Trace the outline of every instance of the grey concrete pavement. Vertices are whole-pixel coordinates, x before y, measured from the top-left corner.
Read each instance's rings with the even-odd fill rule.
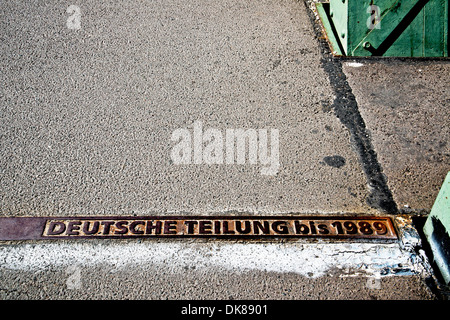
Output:
[[[450,111],[450,94],[449,90],[450,76],[450,61],[403,61],[388,59],[383,59],[375,62],[367,61],[344,62],[343,67],[358,102],[358,106],[368,128],[375,151],[388,179],[388,183],[399,209],[405,212],[426,213],[430,211],[446,175],[450,170]]]

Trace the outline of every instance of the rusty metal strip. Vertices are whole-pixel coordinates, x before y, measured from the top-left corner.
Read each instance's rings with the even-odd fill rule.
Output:
[[[151,238],[251,238],[257,239],[270,238],[330,238],[353,239],[373,239],[394,240],[398,238],[394,225],[389,217],[353,217],[325,216],[319,217],[301,216],[161,216],[153,216],[149,217],[16,217],[0,218],[0,240],[28,240],[51,239],[84,239],[95,238],[99,239],[115,238],[136,238],[140,237]]]

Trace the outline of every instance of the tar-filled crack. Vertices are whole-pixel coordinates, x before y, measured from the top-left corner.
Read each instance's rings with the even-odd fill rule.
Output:
[[[366,177],[369,189],[369,193],[366,199],[367,204],[371,207],[382,211],[386,213],[397,214],[398,209],[391,192],[388,186],[386,177],[382,172],[382,168],[378,160],[370,139],[365,123],[359,111],[356,99],[342,69],[342,65],[340,59],[333,57],[323,36],[321,28],[316,20],[313,12],[307,7],[308,14],[312,23],[314,32],[320,43],[321,59],[322,66],[328,75],[332,87],[336,97],[332,106],[335,114],[340,121],[349,131],[351,135],[351,140],[358,154],[361,165]],[[305,5],[310,6],[309,1],[305,1]]]

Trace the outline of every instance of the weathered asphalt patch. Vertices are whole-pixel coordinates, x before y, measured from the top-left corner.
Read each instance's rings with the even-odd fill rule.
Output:
[[[313,22],[313,28],[321,44],[321,60],[322,66],[327,74],[336,97],[332,106],[335,115],[350,132],[352,142],[358,154],[364,172],[367,178],[367,182],[369,189],[369,194],[366,200],[367,204],[372,207],[388,213],[393,214],[398,212],[397,205],[387,184],[387,179],[379,162],[364,120],[359,111],[357,102],[342,67],[341,60],[334,58],[331,53],[325,39],[322,36],[322,30],[318,21],[314,22],[314,14],[312,10],[308,10],[309,16]]]

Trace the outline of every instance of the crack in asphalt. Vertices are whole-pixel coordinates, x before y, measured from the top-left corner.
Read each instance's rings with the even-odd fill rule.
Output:
[[[321,62],[323,68],[328,75],[332,87],[336,96],[332,108],[336,116],[349,131],[351,135],[351,142],[355,148],[367,180],[369,192],[365,202],[371,207],[382,211],[385,213],[395,214],[399,213],[397,205],[388,186],[386,177],[379,162],[364,121],[359,111],[357,102],[343,70],[341,60],[332,56],[331,52],[326,41],[323,36],[321,27],[315,18],[314,13],[311,8],[311,0],[303,1],[307,7],[307,11],[316,37],[320,44]]]

